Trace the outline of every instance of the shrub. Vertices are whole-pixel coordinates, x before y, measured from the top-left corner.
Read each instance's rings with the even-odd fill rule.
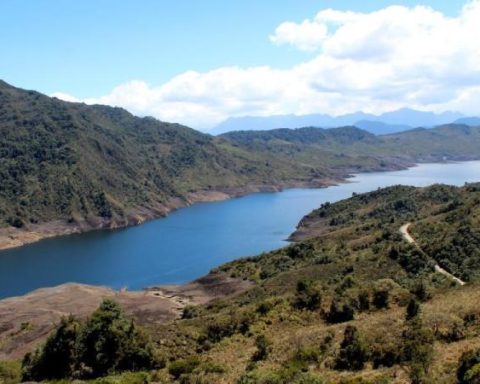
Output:
[[[200,361],[196,358],[191,358],[182,360],[178,360],[172,363],[168,367],[168,371],[175,379],[179,379],[182,375],[191,373],[200,365]]]
[[[201,312],[199,307],[197,306],[191,305],[187,305],[183,310],[182,315],[182,319],[191,319],[197,317],[200,313]]]
[[[322,299],[320,291],[314,284],[311,280],[301,280],[297,283],[295,299],[294,302],[294,306],[299,309],[306,309],[311,311],[319,309],[321,304]]]
[[[480,350],[466,352],[462,355],[459,361],[459,366],[457,370],[457,378],[459,384],[476,384],[480,382]]]
[[[412,298],[409,302],[406,309],[406,319],[407,321],[410,320],[419,315],[420,311],[420,306],[416,300]]]
[[[327,315],[327,321],[330,323],[340,323],[349,321],[354,319],[354,310],[352,306],[348,304],[343,304],[340,307],[334,299],[331,304],[330,309]]]
[[[344,338],[341,344],[339,354],[335,362],[335,368],[341,370],[351,370],[355,371],[363,369],[364,365],[367,360],[366,348],[360,338],[357,328],[349,325],[345,328]]]
[[[374,293],[372,302],[374,306],[378,309],[382,309],[390,307],[389,306],[389,291],[387,290],[376,290]]]
[[[358,295],[358,309],[361,311],[368,311],[370,308],[370,296],[368,291],[361,291]]]
[[[259,335],[255,340],[255,344],[257,349],[252,358],[253,361],[258,361],[265,360],[268,356],[271,342],[263,335]]]
[[[273,303],[270,301],[265,301],[261,303],[260,303],[255,311],[261,315],[265,315],[272,310],[273,306]]]
[[[433,346],[434,338],[431,330],[423,327],[420,316],[416,316],[407,323],[407,328],[402,334],[404,346],[403,349],[404,360],[409,362],[410,368],[410,377],[412,381],[412,384],[418,384],[423,383],[424,378],[427,374],[433,357]]]

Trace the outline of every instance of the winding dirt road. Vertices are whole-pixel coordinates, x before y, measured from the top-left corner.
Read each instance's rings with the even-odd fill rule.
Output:
[[[408,230],[411,224],[412,223],[407,223],[400,227],[400,231],[402,235],[407,242],[411,244],[414,244],[419,250],[423,252],[423,251],[419,245],[416,241],[411,235]],[[434,268],[436,272],[440,273],[462,286],[466,284],[465,282],[458,278],[453,275],[444,269],[437,263]]]

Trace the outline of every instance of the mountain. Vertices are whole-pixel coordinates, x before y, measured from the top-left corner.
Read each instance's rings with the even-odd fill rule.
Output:
[[[323,114],[315,114],[299,116],[293,115],[282,115],[266,117],[247,117],[230,118],[220,124],[210,131],[209,133],[216,135],[231,131],[246,130],[266,130],[278,128],[296,128],[310,126],[327,128],[351,125],[357,126],[375,134],[380,134],[391,133],[416,127],[425,127],[427,128],[452,122],[463,117],[460,113],[452,112],[446,112],[438,114],[405,108],[397,111],[389,112],[379,115],[368,114],[361,112],[343,115],[336,117]],[[375,122],[381,125],[373,124]]]
[[[359,172],[402,169],[418,161],[441,161],[445,159],[471,159],[480,157],[480,129],[461,125],[441,127],[426,131],[421,129],[393,135],[377,136],[356,127],[349,126],[333,129],[313,128],[234,132],[216,137],[176,124],[161,122],[152,118],[139,118],[122,109],[99,105],[90,106],[79,103],[71,103],[48,97],[37,92],[22,90],[0,81],[0,217],[0,249],[21,245],[47,237],[105,227],[112,228],[138,223],[167,214],[170,210],[199,201],[217,200],[250,192],[300,186],[319,187],[343,180],[352,172]]]
[[[480,117],[465,117],[459,119],[454,122],[456,124],[462,124],[472,126],[480,126]]]
[[[395,133],[413,129],[412,127],[407,125],[397,124],[388,124],[378,121],[365,120],[361,120],[353,124],[357,127],[367,131],[376,135],[382,135]]]
[[[249,185],[273,185],[279,182],[308,180],[312,177],[308,169],[308,178],[297,175],[307,174],[296,165],[285,163],[277,159],[266,159],[263,155],[247,153],[224,142],[220,145],[215,138],[181,125],[161,122],[151,118],[138,118],[122,109],[98,105],[90,106],[78,103],[69,103],[31,91],[22,90],[0,82],[0,223],[0,227],[10,226],[21,228],[58,220],[75,228],[123,225],[164,214],[169,210],[204,197],[191,195],[200,191],[236,191],[247,190]]]
[[[249,384],[412,383],[474,383],[480,360],[479,311],[480,289],[480,184],[470,184],[463,187],[439,185],[423,188],[396,186],[356,195],[334,204],[325,203],[303,218],[292,238],[295,242],[281,249],[228,263],[217,268],[190,288],[168,287],[153,288],[150,294],[118,293],[117,299],[129,314],[145,327],[142,334],[132,320],[127,320],[119,307],[107,300],[87,321],[71,318],[62,322],[44,348],[24,359],[22,372],[19,363],[12,363],[0,371],[0,378],[10,375],[11,383],[18,383],[22,374],[24,380],[61,379],[70,382],[107,375],[101,382],[132,383],[244,383]],[[29,346],[24,351],[32,350],[31,340],[35,335],[43,337],[52,329],[52,322],[39,329],[35,312],[45,318],[42,308],[51,308],[55,290],[39,290],[26,297],[0,301],[0,308],[24,308],[20,314],[22,322],[0,326],[0,351]],[[175,296],[182,303],[209,290],[215,299],[195,305],[184,305],[181,317],[159,319],[159,308],[167,296]],[[99,298],[87,287],[65,287],[57,291],[77,297],[83,291],[89,306]],[[97,343],[88,343],[89,328],[94,328]],[[92,354],[76,353],[81,346]],[[115,297],[113,292],[102,292],[108,297]],[[67,308],[80,312],[74,306],[67,303]],[[155,293],[160,304],[154,305]]]
[[[347,127],[327,129],[316,128],[282,129],[276,129],[264,131],[242,131],[226,133],[218,137],[227,140],[234,145],[248,151],[258,152],[288,160],[293,163],[299,163],[310,166],[318,166],[322,164],[329,169],[339,172],[359,172],[368,170],[397,169],[410,165],[416,162],[477,159],[480,154],[480,127],[473,127],[451,124],[430,129],[420,128],[388,135],[378,136],[355,127]]]

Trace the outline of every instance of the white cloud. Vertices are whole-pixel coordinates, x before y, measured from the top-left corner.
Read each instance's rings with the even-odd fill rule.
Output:
[[[312,19],[297,23],[290,21],[280,24],[269,38],[276,45],[289,45],[304,51],[315,52],[312,58],[291,68],[282,70],[267,66],[250,68],[224,67],[203,73],[188,71],[159,86],[151,86],[141,81],[132,81],[117,87],[106,96],[84,100],[89,103],[99,103],[120,106],[140,115],[152,115],[163,120],[180,122],[197,128],[208,129],[228,117],[248,115],[296,114],[319,113],[341,114],[360,110],[377,113],[402,107],[409,107],[438,111],[452,109],[478,115],[480,102],[480,29],[477,24],[480,19],[480,0],[469,1],[457,17],[447,17],[431,8],[423,6],[410,7],[392,6],[368,13],[345,12],[328,9],[321,11]],[[58,93],[56,97],[73,100],[71,96]]]

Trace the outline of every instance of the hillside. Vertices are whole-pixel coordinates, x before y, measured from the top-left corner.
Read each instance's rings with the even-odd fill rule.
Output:
[[[138,223],[167,214],[170,210],[199,201],[218,200],[251,192],[299,186],[319,187],[344,180],[349,173],[401,169],[420,161],[436,161],[480,158],[480,129],[459,125],[439,127],[431,130],[419,129],[387,136],[377,136],[355,127],[328,129],[308,128],[250,132],[234,132],[214,137],[177,124],[164,123],[149,117],[139,118],[119,108],[66,102],[31,91],[21,90],[0,81],[0,241],[0,249],[20,245],[47,237],[105,227],[112,228]]]
[[[144,323],[163,361],[153,371],[135,376],[112,376],[106,379],[124,383],[134,380],[168,383],[250,383],[255,384],[280,383],[458,383],[456,376],[463,353],[480,349],[479,318],[480,278],[480,184],[471,184],[460,188],[441,185],[424,188],[397,186],[359,195],[333,204],[326,203],[302,219],[293,238],[295,243],[283,249],[229,263],[212,271],[211,277],[250,282],[250,287],[227,298],[218,298],[205,304],[184,307],[183,319],[162,324]],[[437,272],[436,264],[468,283],[461,287],[447,274]],[[406,223],[410,223],[409,232],[418,245],[409,243],[399,231]],[[469,360],[464,356],[464,375],[478,360],[472,353]],[[19,333],[23,339],[28,339],[29,326]]]
[[[31,91],[21,90],[0,82],[0,207],[0,228],[8,226],[17,228],[38,229],[35,225],[60,221],[46,229],[54,232],[63,225],[74,229],[107,226],[120,226],[165,214],[171,209],[198,200],[216,198],[215,193],[237,194],[264,187],[299,183],[329,177],[322,170],[308,169],[257,153],[246,152],[225,143],[218,146],[214,138],[183,126],[160,122],[152,118],[138,118],[122,109],[65,102]]]
[[[279,129],[267,131],[245,131],[231,132],[220,136],[236,146],[246,150],[266,153],[306,165],[313,166],[320,164],[327,166],[332,170],[364,171],[369,167],[376,170],[401,168],[416,162],[435,162],[447,160],[461,160],[476,159],[480,154],[480,127],[471,127],[463,125],[447,125],[429,129],[420,128],[391,135],[376,136],[356,127],[346,127],[331,129],[310,128],[288,129]]]

